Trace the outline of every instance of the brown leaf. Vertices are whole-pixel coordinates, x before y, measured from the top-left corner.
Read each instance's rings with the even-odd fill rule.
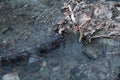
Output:
[[[91,29],[93,30],[90,32],[91,35],[97,31],[95,29]]]
[[[79,27],[79,32],[80,34],[79,41],[80,43],[83,37],[83,28],[81,27]]]
[[[83,38],[85,25],[88,21],[84,21],[79,27],[79,31],[80,35],[79,42],[81,42],[82,38]]]
[[[97,29],[102,29],[103,28],[106,21],[102,21],[97,27]]]
[[[77,32],[79,30],[78,27],[79,26],[73,26],[73,32]]]

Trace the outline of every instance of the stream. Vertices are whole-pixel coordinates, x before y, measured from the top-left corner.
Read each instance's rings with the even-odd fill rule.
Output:
[[[93,40],[92,43],[88,44],[84,44],[84,43],[78,41],[79,39],[79,35],[77,34],[70,34],[65,37],[65,41],[61,43],[59,47],[55,47],[55,49],[48,51],[45,54],[47,55],[36,55],[37,51],[34,55],[34,51],[31,50],[32,54],[29,58],[29,59],[25,61],[19,62],[15,64],[4,66],[0,65],[0,80],[9,80],[2,77],[8,74],[12,74],[12,78],[13,77],[17,77],[17,79],[12,79],[15,80],[115,80],[116,76],[119,74],[120,70],[120,38],[118,37],[111,39],[104,38],[98,39]],[[32,49],[33,48],[37,45],[42,44],[52,33],[53,27],[59,20],[59,19],[63,17],[63,15],[60,10],[63,3],[64,2],[68,0],[1,0],[0,3],[0,56],[2,55],[6,55],[11,54],[13,55],[20,52]],[[116,52],[116,54],[113,54],[112,50]],[[6,76],[10,79],[11,76]],[[1,7],[2,4],[2,9]]]

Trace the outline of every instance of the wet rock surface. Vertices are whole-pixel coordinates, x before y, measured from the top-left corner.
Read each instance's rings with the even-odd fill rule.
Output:
[[[12,75],[13,72],[16,72],[18,74],[15,76],[19,80],[113,80],[117,79],[119,80],[120,64],[120,56],[119,52],[120,42],[119,37],[111,39],[99,39],[95,40],[90,44],[83,45],[83,44],[78,42],[78,40],[79,36],[74,36],[77,34],[73,34],[75,35],[68,36],[68,38],[64,44],[60,48],[50,51],[47,52],[48,55],[43,57],[34,55],[30,56],[29,60],[29,63],[19,65],[5,66],[0,66],[0,80],[7,80],[3,77],[7,75]],[[9,4],[9,6],[2,7],[9,10],[8,12],[7,12],[3,10],[0,14],[0,55],[17,53],[22,51],[27,50],[32,47],[41,43],[49,36],[53,28],[53,26],[62,15],[60,11],[61,5],[64,1],[60,1],[42,0],[12,0],[5,3]],[[8,76],[6,77],[10,77],[12,76]],[[0,9],[1,11],[1,6]]]
[[[17,74],[18,73],[14,73],[12,74],[7,74],[2,77],[2,80],[20,80]]]
[[[31,47],[41,43],[42,42],[50,35],[53,27],[60,17],[62,17],[62,14],[59,13],[61,13],[59,9],[58,11],[58,7],[60,10],[60,5],[56,5],[59,4],[60,4],[59,1],[52,1],[52,2],[48,0],[44,1],[40,0],[36,1],[34,0],[28,1],[21,0],[23,1],[15,0],[11,1],[3,0],[4,2],[4,4],[10,5],[8,10],[5,7],[4,11],[1,10],[0,12],[2,12],[0,16],[0,44],[2,49],[2,53],[11,53],[9,54],[20,52],[26,50]],[[10,10],[11,11],[7,12],[6,11]],[[60,3],[62,4],[62,2]],[[59,14],[59,18],[58,16]]]

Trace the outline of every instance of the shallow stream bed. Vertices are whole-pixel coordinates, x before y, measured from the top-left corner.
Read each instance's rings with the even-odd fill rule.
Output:
[[[78,41],[78,36],[71,34],[67,39],[65,43],[61,44],[62,45],[58,48],[49,52],[46,53],[49,55],[40,57],[40,56],[35,57],[31,58],[32,62],[19,65],[7,66],[0,66],[0,80],[1,80],[4,75],[9,74],[15,73],[14,77],[17,74],[20,79],[21,80],[115,80],[116,77],[120,71],[120,49],[119,51],[120,45],[120,41],[119,37],[112,39],[100,39],[94,40],[91,44],[85,45],[84,45]],[[59,19],[63,16],[60,10],[62,5],[65,0],[10,0],[12,1],[5,0],[1,0],[0,4],[5,6],[3,10],[0,6],[1,13],[0,11],[0,55],[5,54],[12,54],[27,50],[32,47],[41,43],[50,35],[54,25],[56,24]],[[7,1],[6,3],[2,3],[2,1]],[[85,53],[85,51],[87,52],[89,53]]]

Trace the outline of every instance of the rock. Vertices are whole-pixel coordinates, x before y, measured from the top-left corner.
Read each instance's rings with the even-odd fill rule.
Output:
[[[0,30],[0,31],[3,35],[4,34],[9,31],[13,31],[14,29],[11,27],[5,27]]]
[[[82,77],[82,73],[81,75],[80,70],[76,67],[72,68],[71,67],[70,74],[69,80],[80,80]]]
[[[115,55],[119,54],[120,50],[119,51],[120,42],[118,41],[120,41],[119,37],[115,37],[110,39],[103,38],[105,39],[97,39],[92,41],[92,43],[86,44],[83,46],[83,52],[88,58],[92,59],[96,59],[102,56],[103,57],[108,57],[106,56],[113,54],[111,55],[117,54]]]
[[[45,60],[42,64],[42,67],[44,67],[48,64],[47,63]]]
[[[79,73],[80,70],[76,67],[75,68],[71,68],[70,72],[72,76],[73,75],[77,75],[75,74]]]
[[[29,59],[30,53],[28,51],[24,51],[16,54],[2,55],[1,54],[0,64],[3,66],[10,66],[14,64],[16,64],[27,63],[28,59]]]
[[[29,59],[28,64],[31,64],[39,61],[38,57],[35,55],[33,57],[32,55]]]
[[[96,46],[95,46],[91,44],[87,44],[89,45],[84,45],[83,48],[83,52],[88,58],[92,59],[96,59],[100,56],[98,55],[100,51]]]
[[[2,80],[20,80],[17,74],[18,73],[13,73],[11,74],[7,74],[2,77]]]
[[[52,71],[58,71],[60,68],[60,66],[55,66],[57,67],[54,67]]]

